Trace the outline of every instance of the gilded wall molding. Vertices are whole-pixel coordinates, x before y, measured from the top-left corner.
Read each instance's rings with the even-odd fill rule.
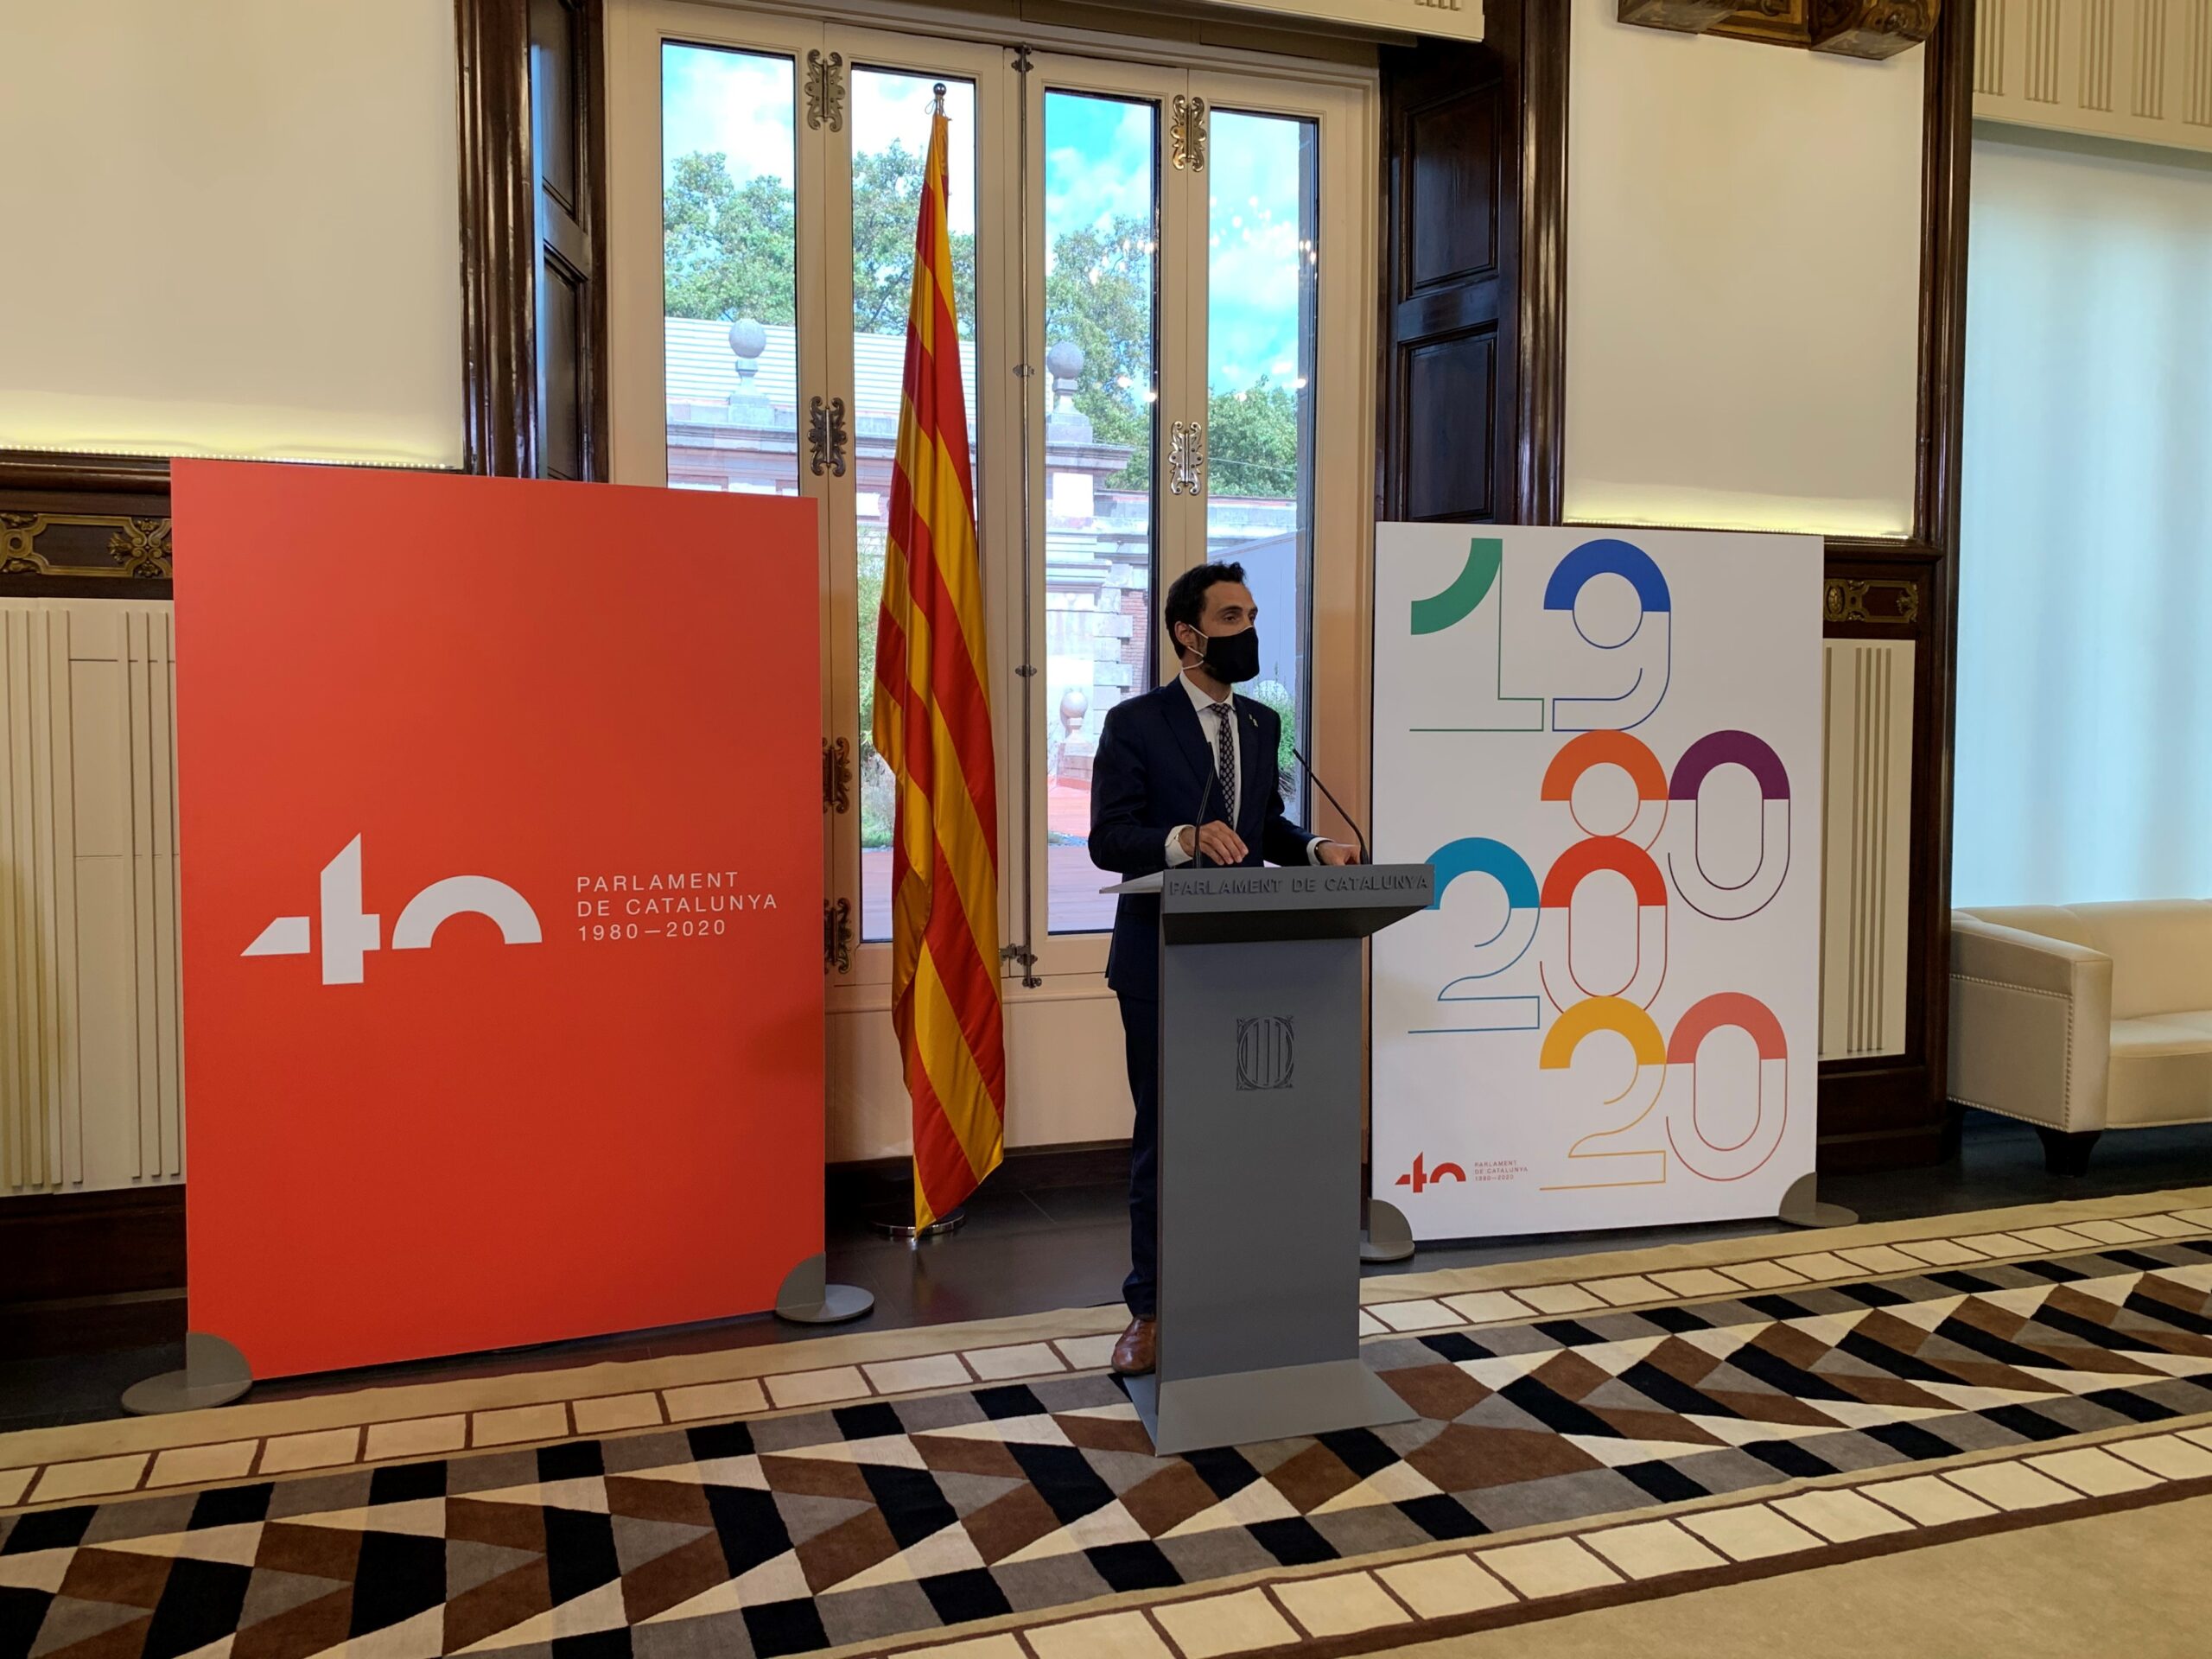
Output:
[[[0,511],[0,575],[115,580],[170,580],[173,575],[172,524],[168,517]]]
[[[1828,624],[1862,623],[1910,627],[1920,615],[1920,588],[1914,582],[1892,579],[1856,579],[1829,577],[1825,583],[1824,619]]]
[[[1707,34],[1871,60],[1886,59],[1927,42],[1934,32],[1941,0],[1758,0],[1748,6],[1730,3],[1730,0],[1618,0],[1621,22],[1681,32]]]

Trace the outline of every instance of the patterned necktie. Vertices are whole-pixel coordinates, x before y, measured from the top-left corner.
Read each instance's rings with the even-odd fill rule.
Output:
[[[1225,821],[1233,826],[1236,821],[1236,784],[1233,730],[1230,724],[1231,705],[1226,702],[1210,704],[1215,721],[1217,767]]]

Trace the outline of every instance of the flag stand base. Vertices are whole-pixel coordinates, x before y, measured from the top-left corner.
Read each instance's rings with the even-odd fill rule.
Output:
[[[881,1236],[915,1243],[952,1234],[964,1226],[968,1218],[964,1207],[960,1207],[925,1226],[917,1228],[910,1218],[902,1222],[888,1217],[872,1217],[868,1224],[870,1230]]]

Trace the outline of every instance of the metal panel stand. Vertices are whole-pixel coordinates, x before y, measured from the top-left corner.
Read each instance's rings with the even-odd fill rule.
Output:
[[[1363,939],[1429,904],[1434,887],[1429,866],[1178,870],[1135,888],[1161,893],[1159,1344],[1155,1375],[1130,1380],[1129,1395],[1161,1455],[1411,1420],[1417,1414],[1363,1363],[1359,1344],[1361,1111],[1363,1047]]]
[[[826,1255],[817,1253],[792,1268],[779,1289],[774,1313],[779,1319],[798,1324],[835,1324],[855,1319],[871,1312],[874,1303],[873,1294],[861,1287],[826,1282]]]
[[[1859,1220],[1859,1215],[1849,1208],[1818,1199],[1816,1174],[1806,1174],[1791,1184],[1777,1212],[1777,1218],[1787,1224],[1805,1229],[1821,1229],[1854,1225]]]
[[[1369,1220],[1361,1239],[1360,1259],[1365,1264],[1385,1264],[1408,1260],[1414,1255],[1416,1247],[1407,1217],[1396,1206],[1385,1200],[1370,1197],[1368,1203]]]
[[[186,1338],[186,1363],[183,1369],[148,1378],[129,1388],[120,1400],[124,1411],[139,1415],[162,1414],[215,1407],[232,1402],[250,1390],[253,1379],[248,1363],[235,1346],[219,1336],[190,1331]]]

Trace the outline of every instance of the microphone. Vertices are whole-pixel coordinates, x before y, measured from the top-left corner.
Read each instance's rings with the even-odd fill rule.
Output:
[[[1215,768],[1211,766],[1205,768],[1205,781],[1197,814],[1192,822],[1193,835],[1192,868],[1197,868],[1205,862],[1200,833],[1206,820],[1205,816],[1217,780]]]
[[[1357,842],[1361,864],[1371,862],[1366,840],[1357,823],[1319,777],[1306,756],[1294,745],[1293,755],[1305,769],[1308,777],[1321,791],[1328,802],[1352,830]]]

